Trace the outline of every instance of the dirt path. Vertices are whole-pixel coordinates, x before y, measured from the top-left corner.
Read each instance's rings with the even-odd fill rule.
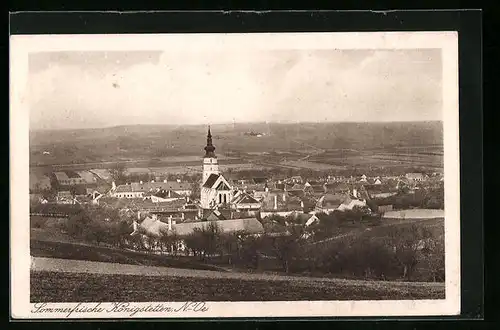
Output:
[[[257,274],[238,272],[230,272],[184,269],[166,267],[144,266],[99,262],[63,259],[31,257],[31,271],[49,271],[73,273],[90,273],[114,275],[164,276],[187,277],[229,279],[252,280],[283,281],[292,281],[298,284],[309,285],[328,284],[326,283],[341,284],[352,286],[361,286],[397,288],[398,287],[409,289],[419,287],[444,288],[444,283],[374,281],[352,280],[328,278],[321,278],[290,276],[263,274]]]

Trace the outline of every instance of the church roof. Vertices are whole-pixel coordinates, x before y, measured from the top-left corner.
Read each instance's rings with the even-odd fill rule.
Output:
[[[212,173],[207,179],[203,186],[203,187],[208,188],[212,188],[215,183],[219,177],[220,175],[221,174],[216,174]]]
[[[205,158],[216,158],[214,151],[215,151],[215,146],[213,146],[212,141],[212,137],[210,129],[210,126],[208,129],[207,140],[207,144],[204,149],[206,151]]]

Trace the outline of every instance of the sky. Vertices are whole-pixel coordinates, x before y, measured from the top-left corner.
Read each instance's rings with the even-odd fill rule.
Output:
[[[178,50],[170,52],[150,51],[114,52],[53,52],[31,53],[29,59],[29,71],[30,129],[92,128],[136,124],[209,124],[241,122],[357,122],[442,120],[442,66],[440,49],[370,50],[347,50],[322,49],[306,50],[204,51],[199,53]]]

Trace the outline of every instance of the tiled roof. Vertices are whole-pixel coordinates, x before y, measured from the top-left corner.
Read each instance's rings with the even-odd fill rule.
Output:
[[[80,177],[88,183],[92,183],[96,182],[96,178],[95,177],[91,172],[87,171],[81,171],[77,172]]]
[[[117,187],[116,192],[138,192],[142,191],[146,192],[148,191],[163,190],[171,190],[175,191],[186,190],[191,190],[191,184],[187,183],[181,183],[174,181],[169,181],[167,182],[149,182],[139,183],[135,182],[128,185],[121,185]]]
[[[314,192],[323,193],[325,192],[325,188],[324,185],[320,184],[316,185],[312,185],[308,188],[310,189]]]
[[[386,184],[375,184],[371,185],[364,185],[365,188],[367,192],[371,193],[380,192],[390,192],[394,190],[393,188]]]
[[[59,181],[64,180],[68,180],[69,178],[65,172],[54,172],[54,174],[57,180]]]
[[[203,186],[203,187],[208,188],[212,188],[212,187],[215,183],[219,177],[221,175],[217,174],[211,174],[207,179]]]
[[[236,232],[241,231],[250,234],[264,233],[264,229],[261,223],[255,218],[249,218],[245,219],[236,219],[228,220],[212,221],[221,228],[222,232],[227,233]],[[192,233],[195,228],[201,229],[209,225],[210,221],[205,221],[201,222],[188,222],[184,223],[176,224],[172,226],[175,230],[178,235],[182,236],[186,236]]]
[[[242,185],[242,188],[246,190],[247,191],[265,191],[266,187],[266,184],[246,184]]]
[[[342,203],[348,199],[348,196],[347,196],[343,194],[334,194],[330,193],[322,196],[318,201],[316,205],[317,207],[330,209],[331,208],[336,208],[342,204]]]
[[[258,201],[247,193],[245,192],[243,192],[237,196],[233,199],[232,203],[236,204],[241,203],[259,203],[259,201]]]
[[[102,197],[99,203],[107,205],[114,208],[121,209],[134,209],[150,211],[156,211],[158,212],[172,210],[177,210],[182,207],[186,202],[182,199],[166,202],[161,202],[155,203],[148,199],[134,199],[120,198]]]
[[[164,234],[168,233],[168,224],[164,223],[159,220],[155,218],[149,217],[148,217],[139,225],[144,232],[149,235],[157,237],[161,237]]]
[[[66,173],[67,177],[76,179],[81,178],[80,176],[77,172],[73,171],[63,171]]]
[[[181,196],[175,192],[171,190],[162,190],[158,192],[156,192],[152,195],[162,198],[181,198]]]
[[[341,182],[337,182],[335,183],[328,183],[326,184],[326,188],[328,192],[334,192],[347,191],[349,190],[349,186],[345,183]]]
[[[210,220],[224,220],[228,219],[224,216],[224,214],[218,210],[213,210],[207,215],[206,215],[205,219]]]
[[[274,210],[279,211],[302,211],[301,199],[297,197],[286,194],[285,197],[285,201],[283,201],[283,194],[270,194],[262,201],[262,209],[266,211]],[[275,200],[277,204],[277,209],[274,208]],[[275,199],[276,195],[276,200]]]

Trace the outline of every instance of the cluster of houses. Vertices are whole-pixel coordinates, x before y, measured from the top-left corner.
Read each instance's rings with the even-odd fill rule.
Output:
[[[384,198],[397,194],[402,185],[417,190],[420,183],[430,178],[422,173],[409,173],[403,177],[338,177],[330,176],[314,180],[306,180],[299,176],[269,179],[261,177],[247,178],[227,176],[220,172],[209,128],[203,161],[202,180],[197,187],[190,183],[179,181],[166,181],[135,182],[119,185],[112,182],[110,187],[103,183],[103,173],[92,171],[70,171],[54,172],[52,178],[36,178],[38,183],[42,180],[48,187],[52,183],[59,187],[55,202],[61,204],[90,203],[108,206],[133,215],[135,219],[132,235],[140,235],[158,237],[165,233],[174,232],[178,235],[187,235],[197,228],[201,228],[209,222],[215,222],[225,232],[233,232],[240,231],[253,234],[261,233],[264,229],[258,218],[263,219],[275,215],[286,217],[295,217],[298,222],[308,226],[319,220],[315,214],[350,210],[357,208],[365,209],[369,212],[377,211],[382,212],[391,210],[392,205],[379,205],[376,211],[367,202],[373,198]],[[193,197],[193,188],[199,188],[199,196]],[[432,180],[439,182],[443,178],[436,174]],[[84,187],[77,192],[73,187]]]

